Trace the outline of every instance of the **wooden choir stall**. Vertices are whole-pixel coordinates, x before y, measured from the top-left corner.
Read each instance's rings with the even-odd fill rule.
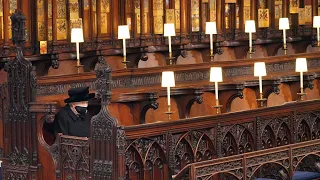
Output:
[[[0,0],[0,180],[193,180],[263,180],[279,179],[284,180],[320,179],[320,15],[320,1],[315,0],[25,0]],[[89,137],[79,137],[62,134],[54,135],[54,117],[65,104],[64,99],[68,98],[68,89],[76,87],[89,87],[91,93],[95,93],[95,98],[89,100],[88,112],[91,119]]]

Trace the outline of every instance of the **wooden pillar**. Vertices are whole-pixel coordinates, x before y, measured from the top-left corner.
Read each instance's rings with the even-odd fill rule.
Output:
[[[98,41],[101,37],[101,25],[100,27],[101,23],[101,0],[97,0],[96,3],[96,10],[97,16],[96,14],[97,19],[96,23],[97,22],[96,28],[97,26],[97,32],[96,37]]]
[[[25,15],[26,19],[27,36],[26,42],[26,46],[28,46],[30,43],[31,38],[30,37],[34,35],[30,32],[32,31],[31,28],[31,22],[35,20],[36,22],[36,19],[32,19],[31,14],[32,14],[32,10],[34,10],[37,8],[29,8],[33,0],[23,0],[22,2],[21,0],[19,4],[18,2],[18,9],[21,9],[22,13]],[[36,5],[33,7],[37,7]]]
[[[255,20],[256,26],[257,27],[258,27],[257,24],[258,24],[257,13],[258,8],[258,4],[256,0],[251,0],[251,4],[250,9],[251,13],[250,11],[251,14],[250,15],[251,17],[250,18],[251,20]]]
[[[186,38],[186,36],[188,33],[188,12],[187,10],[188,6],[187,6],[190,2],[188,3],[184,1],[191,1],[189,0],[181,0],[180,3],[180,26],[181,36],[182,38]]]
[[[89,22],[90,35],[91,41],[94,41],[95,40],[97,35],[96,34],[97,27],[96,22],[96,6],[97,8],[96,4],[93,3],[93,0],[89,0],[90,15],[90,19],[91,21]]]
[[[114,38],[118,37],[118,33],[119,17],[119,0],[112,0],[111,7],[112,7],[111,10],[111,14],[112,12],[111,16],[110,21],[112,21],[112,27],[111,38],[114,37]],[[122,15],[125,16],[125,14]]]
[[[283,17],[289,17],[289,0],[283,0]]]
[[[10,18],[9,15],[10,7],[9,0],[3,0],[3,14],[4,12],[3,16],[4,20],[2,21],[4,21],[3,25],[4,23],[4,29],[3,27],[4,33],[4,46],[10,45],[9,44],[9,18]]]
[[[56,25],[57,21],[56,23],[57,15],[57,2],[56,0],[52,0],[52,38],[53,44],[57,43],[57,23]]]
[[[217,0],[216,3],[216,22],[217,30],[218,32],[222,32],[222,21],[223,23],[222,18],[225,16],[221,16],[223,15],[221,14],[225,12],[222,10],[223,5],[222,7],[222,0]]]
[[[90,24],[91,18],[90,8],[88,7],[90,7],[90,3],[87,4],[81,3],[82,5],[80,9],[82,9],[82,12],[80,17],[82,17],[83,23],[83,29],[84,39],[85,41],[89,41],[91,40],[90,36],[91,28]]]
[[[311,4],[312,6],[312,18],[314,16],[318,16],[318,0],[312,0]]]

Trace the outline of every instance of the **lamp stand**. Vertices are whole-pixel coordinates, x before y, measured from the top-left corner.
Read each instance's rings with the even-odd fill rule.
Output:
[[[173,65],[173,61],[174,57],[172,57],[172,52],[169,52],[169,58],[168,56],[169,61],[169,65]]]
[[[252,57],[253,52],[254,54],[253,47],[249,47],[249,53],[248,51],[249,55],[250,60]]]
[[[285,42],[283,45],[284,55],[287,55],[287,44]]]
[[[81,64],[79,54],[79,42],[76,42],[76,46],[77,60],[77,65],[73,67],[76,67],[77,69],[77,73],[80,73],[80,68],[84,66],[82,65]]]
[[[213,49],[210,49],[210,54],[209,55],[212,62],[214,60],[214,56]]]
[[[125,59],[127,59],[126,56],[123,56],[123,60],[122,63],[124,64],[124,68],[127,69],[127,64],[130,62]]]
[[[171,114],[173,114],[173,112],[171,110],[171,105],[168,105],[168,111],[167,112],[163,112],[168,115],[168,120],[171,120]]]
[[[263,94],[261,93],[260,92],[260,97],[261,98],[257,99],[259,107],[265,107],[265,101],[267,101],[267,99],[265,98],[263,98]]]
[[[301,101],[304,101],[305,99],[305,97],[307,93],[305,93],[303,88],[300,88],[300,93],[297,93],[299,97],[300,102]]]
[[[216,114],[220,114],[221,113],[221,109],[222,105],[219,104],[219,99],[216,99],[216,105],[213,107],[216,108]]]

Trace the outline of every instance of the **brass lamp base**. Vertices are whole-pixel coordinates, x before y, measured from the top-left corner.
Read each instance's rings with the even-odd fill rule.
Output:
[[[213,106],[216,110],[216,114],[220,114],[221,113],[221,109],[223,106],[219,104],[219,100],[217,98],[216,100],[216,104],[217,105]]]
[[[167,112],[163,112],[168,115],[168,120],[172,119],[171,118],[171,114],[173,114],[173,112],[171,110],[171,105],[168,105],[168,111]]]
[[[77,73],[80,73],[80,68],[84,67],[84,65],[81,65],[80,63],[74,66],[75,67],[77,68]]]
[[[302,87],[300,93],[297,93],[297,94],[299,97],[299,101],[304,101],[305,99],[305,97],[307,93],[304,92]]]
[[[175,58],[176,57],[172,57],[172,52],[169,52],[169,57],[167,58],[169,61],[169,65],[173,65],[173,61]]]
[[[209,56],[211,61],[214,61],[214,55],[213,50],[210,50],[210,52]]]
[[[249,47],[249,51],[248,52],[250,60],[252,58],[252,54],[254,54],[254,52],[253,47]]]
[[[259,107],[265,107],[265,103],[267,100],[265,97],[264,99],[262,94],[260,94],[260,98],[255,100],[259,101],[258,102]]]
[[[126,69],[127,68],[127,64],[131,61],[127,61],[126,59],[126,55],[125,57],[124,55],[122,63],[124,64],[124,68]]]

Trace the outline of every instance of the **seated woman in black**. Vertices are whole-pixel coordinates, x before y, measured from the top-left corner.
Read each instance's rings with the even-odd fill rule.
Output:
[[[87,110],[88,104],[88,100],[94,98],[95,94],[93,93],[89,93],[89,87],[82,87],[80,88],[75,88],[69,89],[68,94],[70,97],[63,101],[68,104],[65,107],[61,108],[59,112],[55,115],[54,126],[54,131],[56,138],[58,133],[62,133],[64,135],[76,136],[81,137],[89,137],[90,133],[90,118],[89,114]]]

